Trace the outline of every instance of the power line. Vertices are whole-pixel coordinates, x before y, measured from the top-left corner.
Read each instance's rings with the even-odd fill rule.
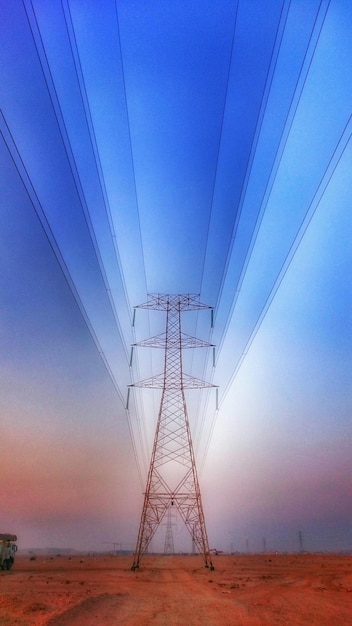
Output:
[[[259,330],[268,312],[278,290],[281,285],[314,216],[337,167],[347,147],[352,135],[351,129],[352,125],[352,114],[348,120],[341,134],[337,145],[327,165],[314,196],[308,207],[295,238],[288,251],[279,271],[275,282],[269,294],[266,299],[259,315],[255,326],[248,340],[240,358],[237,361],[231,377],[224,391],[220,404],[221,407],[232,385]],[[206,446],[204,457],[207,455],[215,426],[215,423],[218,413],[217,411],[213,418],[209,437]]]
[[[249,157],[248,156],[245,175],[242,183],[240,197],[234,220],[232,237],[227,252],[227,260],[225,264],[220,283],[219,291],[216,306],[218,308],[229,265],[229,261],[232,251],[234,240],[236,236],[238,223],[242,214],[243,205],[254,160],[259,140],[261,130],[266,111],[272,83],[277,63],[278,58],[280,54],[282,41],[286,25],[289,7],[291,0],[284,2],[287,6],[286,10],[282,7],[276,31],[275,39],[268,68],[260,106],[258,110],[257,121]],[[275,54],[275,45],[279,40],[277,52]],[[281,31],[281,37],[278,36]]]
[[[233,59],[233,54],[236,31],[238,8],[238,0],[237,0],[235,9],[233,29],[229,57],[227,73],[225,86],[224,99],[222,109],[219,136],[216,153],[214,172],[211,195],[209,215],[208,219],[206,239],[202,266],[202,270],[200,282],[200,293],[202,290],[204,277],[206,258],[206,253],[209,242],[210,225],[214,206],[214,200],[216,184],[218,173],[220,152],[223,134],[226,106],[228,95],[232,63]]]
[[[31,4],[32,14],[30,15],[28,11],[24,0],[23,1],[24,7],[33,41],[35,47],[45,83],[52,106],[57,125],[77,193],[83,216],[93,247],[98,265],[110,304],[114,318],[125,352],[127,359],[128,351],[127,346],[116,309],[109,282],[92,223],[89,210],[80,177],[70,140],[69,135],[52,75],[49,62],[34,9]],[[119,273],[122,280],[121,268],[118,265]],[[99,179],[99,171],[96,159],[95,160]],[[127,310],[131,310],[127,303]],[[88,129],[89,134],[89,126],[87,123]]]
[[[234,288],[234,294],[227,320],[218,343],[218,357],[220,355],[227,330],[237,302],[240,289],[247,271],[249,263],[255,244],[260,227],[262,222],[281,161],[283,154],[292,126],[293,122],[303,91],[315,52],[320,35],[324,24],[330,0],[328,0],[326,8],[322,13],[321,22],[316,33],[317,20],[323,1],[322,0],[318,9],[311,34],[308,43],[301,65],[295,88],[293,92],[283,128],[281,133],[270,174],[264,192],[262,202],[258,210],[257,216],[238,280]],[[232,249],[228,258],[227,265],[223,278],[219,296],[220,300],[229,266]],[[236,222],[232,239],[235,240],[238,227],[238,220]],[[304,66],[307,67],[303,73]]]
[[[82,65],[73,22],[68,0],[66,0],[67,8],[67,16],[62,1],[63,12],[70,48],[78,86],[87,127],[88,133],[98,177],[103,200],[103,204],[113,246],[115,258],[121,277],[125,297],[129,311],[131,310],[124,273],[120,258],[119,251],[117,246],[114,222],[112,217],[109,199],[107,192],[105,180],[92,116]]]
[[[21,157],[15,141],[6,121],[4,114],[0,111],[1,134],[9,154],[33,209],[65,280],[66,283],[78,307],[84,321],[112,383],[114,388],[123,407],[125,406],[124,398],[116,379],[112,371],[103,349],[95,332],[88,314],[78,292],[54,234],[52,230],[42,205],[37,195],[30,177]],[[132,447],[141,484],[143,484],[134,435],[129,413],[125,409]]]
[[[141,255],[143,267],[143,275],[146,293],[148,292],[148,288],[145,263],[145,259],[143,241],[141,228],[140,209],[140,205],[137,185],[134,153],[131,130],[130,116],[126,84],[125,67],[122,47],[119,16],[117,2],[116,0],[115,1],[115,11],[117,35],[118,46],[118,50],[121,62],[122,81],[126,114],[127,127],[132,169],[134,193],[136,204],[138,231],[141,249]],[[143,418],[144,412],[142,409],[141,413],[142,417],[142,427],[144,439],[146,441],[146,428],[145,419]],[[140,378],[139,362],[138,353],[137,356],[136,363],[137,377]],[[151,352],[148,356],[150,363],[150,368],[152,372],[152,356]],[[136,342],[135,327],[132,323],[134,343]],[[148,312],[148,321],[149,335],[150,333],[150,325],[149,310]],[[152,400],[154,408],[155,408],[154,394]]]
[[[241,359],[238,361],[231,379],[226,388],[220,403],[222,404],[227,392],[239,370],[244,359],[266,315],[277,292],[291,264],[299,246],[314,216],[329,183],[345,151],[351,137],[351,132],[349,128],[351,126],[352,114],[348,120],[341,134],[337,145],[327,165],[314,196],[307,209],[295,238],[292,243],[278,272],[277,277],[271,290],[264,303],[255,326],[243,352]]]
[[[65,151],[79,199],[82,212],[90,237],[112,311],[115,323],[125,352],[126,362],[128,357],[128,349],[120,323],[111,289],[95,234],[73,152],[68,132],[53,78],[37,20],[33,7],[31,7],[33,13],[30,15],[23,1],[28,23],[44,79]],[[66,17],[64,16],[68,36],[70,43],[72,56],[79,88],[88,131],[104,205],[106,215],[114,245],[115,257],[118,269],[118,274],[121,278],[127,308],[129,312],[127,291],[124,282],[124,278],[113,235],[111,229],[112,223],[109,218],[110,214],[104,180],[102,176],[101,166],[97,152],[94,130],[91,119],[88,100],[84,98],[80,82],[72,46],[69,35]],[[126,411],[127,418],[133,446],[136,452],[137,448],[129,412]],[[103,359],[111,377],[116,381],[112,374],[111,368],[99,342],[99,352]],[[140,421],[137,415],[137,425],[142,453],[145,454],[143,440],[140,430]],[[118,388],[120,400],[125,404],[120,389]],[[139,460],[137,466],[140,475]],[[93,327],[90,321],[91,329]],[[36,34],[34,32],[34,25]]]
[[[257,216],[238,279],[233,289],[234,293],[225,325],[218,341],[217,361],[220,357],[228,328],[236,307],[240,290],[247,272],[259,229],[263,219],[282,156],[302,94],[325,19],[329,2],[322,14],[317,32],[316,29],[322,1],[316,15],[313,27],[299,71],[295,88],[293,92],[283,128],[281,132],[267,184],[264,191],[262,202],[258,210]],[[278,44],[276,55],[273,50],[262,99],[261,111],[258,115],[258,121],[255,142],[252,146],[252,157],[249,161],[251,170],[254,161],[255,153],[257,149],[261,130],[268,104],[271,87],[281,49],[287,22],[290,1],[285,10],[281,10],[281,29],[279,22],[276,33]],[[227,260],[223,274],[217,304],[218,310],[230,264],[230,260],[246,195],[250,173],[247,166],[246,180],[243,184],[239,210],[237,214],[232,237],[232,245],[228,252]],[[213,415],[210,431],[211,438],[218,413],[218,406]],[[303,69],[307,64],[308,59],[308,65],[303,75]],[[209,446],[209,440],[206,446],[206,451]],[[281,35],[279,39],[279,31]],[[205,420],[203,417],[203,425]]]
[[[117,4],[117,0],[115,0],[115,7],[116,23],[118,39],[118,46],[121,62],[122,78],[124,94],[124,98],[126,109],[126,114],[131,160],[133,176],[134,190],[138,220],[138,229],[142,254],[143,270],[143,275],[146,289],[146,293],[148,290],[143,243],[140,222],[140,212],[136,178],[134,153],[131,132],[130,118],[127,94],[124,62],[122,50],[121,37]]]
[[[130,308],[128,295],[123,268],[120,259],[116,238],[115,230],[105,183],[94,126],[82,65],[73,21],[68,0],[66,0],[67,8],[67,16],[63,7],[65,22],[78,84],[87,125],[97,170],[104,199],[104,205],[110,229],[117,264],[121,274],[126,300]],[[143,411],[140,411],[138,401],[136,404],[136,420],[142,451],[142,458],[146,466],[145,433],[145,421],[143,418]],[[133,161],[133,156],[131,139],[129,131],[130,147],[134,185],[134,189],[136,200],[139,234],[140,232],[140,222],[138,208],[138,202]],[[143,251],[141,242],[143,269],[143,274],[146,290],[146,276]],[[129,129],[129,124],[126,95],[126,91],[124,91],[126,110],[127,125]],[[132,337],[135,338],[134,326],[132,324]],[[139,370],[137,362],[137,370]]]
[[[270,61],[268,65],[267,73],[260,105],[258,112],[255,132],[250,153],[247,160],[246,171],[242,184],[241,193],[237,211],[235,215],[234,227],[236,232],[236,225],[240,219],[242,212],[245,197],[259,139],[262,125],[264,119],[272,82],[278,58],[280,53],[282,40],[285,29],[288,13],[288,8],[290,4],[290,0],[281,6],[280,17],[277,25],[274,43],[272,50]],[[222,290],[221,285],[224,284],[229,264],[229,260],[235,237],[233,233],[227,252],[227,261],[224,268],[220,284],[220,289],[218,297],[218,304]],[[205,424],[205,413],[204,411],[197,441],[198,446],[202,437]],[[205,262],[205,257],[204,259],[202,281],[203,284]],[[206,405],[208,404],[209,398],[209,390],[207,390],[207,396]],[[230,73],[230,66],[229,71],[227,89],[226,93],[228,92],[228,88]],[[234,41],[233,39],[232,44],[231,57],[233,52]],[[220,338],[219,354],[221,349],[222,341]],[[213,190],[212,204],[213,205],[215,188]],[[275,53],[275,47],[278,41],[277,51]],[[207,364],[205,361],[204,370],[206,369]],[[228,316],[230,320],[231,310]],[[225,101],[224,109],[227,106]],[[284,11],[284,5],[286,5],[286,9]],[[223,122],[224,118],[225,109],[223,115]],[[281,31],[281,37],[278,36]],[[227,329],[228,323],[225,327]]]
[[[232,63],[237,21],[238,7],[238,0],[237,0],[234,13],[234,19],[231,42],[226,79],[225,84],[224,97],[221,116],[220,128],[216,154],[213,180],[210,201],[210,208],[208,216],[206,237],[204,250],[200,283],[200,294],[202,291],[207,253],[209,241],[210,228],[214,206],[214,201],[216,184],[218,173],[220,154],[223,132],[226,108]],[[198,394],[198,401],[195,413],[195,429],[197,431],[201,406],[201,398]],[[205,413],[203,411],[203,415],[196,442],[197,449],[201,438],[204,424]],[[202,376],[204,375],[209,359],[209,350],[207,350],[204,358],[203,365]],[[213,324],[211,326],[208,336],[208,342],[212,344]],[[209,398],[209,389],[207,389],[206,396],[206,406]],[[198,314],[197,314],[195,327],[197,333],[198,325]],[[193,352],[192,354],[192,368],[193,366]]]
[[[261,103],[258,112],[256,125],[251,150],[247,160],[246,171],[242,184],[241,193],[237,211],[235,215],[234,227],[237,232],[236,225],[240,219],[242,212],[245,197],[258,143],[270,93],[272,83],[278,58],[280,53],[283,36],[285,29],[289,10],[290,0],[284,2],[280,12],[280,18],[277,25],[275,37],[262,94]],[[221,136],[223,132],[223,125],[230,77],[230,73],[234,44],[236,24],[236,19],[235,21],[227,81],[226,91],[219,144],[218,153],[212,198],[212,210],[213,208],[214,198],[221,140]],[[228,249],[227,256],[228,261],[225,265],[220,285],[220,292],[218,298],[218,303],[220,298],[221,286],[225,280],[232,248],[235,237],[233,233]],[[205,424],[205,410],[204,413],[197,441],[197,445],[199,445]],[[203,264],[203,271],[201,285],[203,284],[206,254],[205,253]],[[206,407],[209,400],[209,390],[207,390],[207,394]],[[222,340],[220,338],[219,354],[221,350]],[[208,231],[207,244],[208,246],[209,228],[210,224],[208,224]],[[275,47],[278,41],[277,50],[275,53]],[[204,372],[207,365],[205,361],[204,368]],[[230,320],[231,311],[227,319]],[[224,328],[228,328],[229,320],[228,323]],[[211,375],[214,376],[214,369]],[[281,37],[278,36],[281,31]],[[235,290],[235,298],[237,292]],[[284,11],[284,4],[286,7]]]

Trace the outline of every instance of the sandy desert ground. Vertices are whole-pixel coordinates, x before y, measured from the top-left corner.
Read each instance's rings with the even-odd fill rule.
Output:
[[[324,625],[329,626],[352,625],[352,557],[325,555],[264,555],[226,555],[214,556],[215,571],[206,569],[200,556],[145,556],[138,571],[131,572],[132,557],[122,556],[73,556],[38,557],[34,561],[27,556],[18,556],[12,570],[0,572],[0,626],[28,626],[32,625],[69,626],[153,625],[164,626],[227,626]]]

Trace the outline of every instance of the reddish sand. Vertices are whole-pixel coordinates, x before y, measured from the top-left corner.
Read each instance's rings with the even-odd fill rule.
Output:
[[[0,626],[50,625],[55,626],[109,626],[113,625],[132,626],[148,625],[171,626],[227,626],[324,625],[329,626],[352,625],[352,556],[308,555],[282,555],[214,556],[215,572],[204,568],[201,556],[145,556],[139,571],[130,572],[132,557],[39,557],[32,562],[29,557],[17,556],[12,571],[0,571]]]

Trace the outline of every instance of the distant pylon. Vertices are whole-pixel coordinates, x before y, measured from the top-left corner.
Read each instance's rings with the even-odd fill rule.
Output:
[[[174,525],[172,522],[172,511],[171,502],[170,504],[167,513],[166,532],[165,537],[164,550],[164,554],[174,554],[174,546],[173,533],[172,526]]]
[[[181,312],[213,308],[199,302],[199,296],[190,294],[184,295],[149,294],[149,301],[137,307],[166,312],[166,332],[136,344],[138,346],[159,347],[165,350],[163,373],[130,386],[136,386],[162,389],[162,393],[144,500],[132,571],[139,567],[141,558],[170,506],[175,506],[189,531],[198,551],[203,555],[205,566],[214,569],[211,560],[191,435],[184,390],[188,388],[202,388],[214,385],[183,373],[182,362],[182,349],[209,346],[210,344],[181,332]]]
[[[298,532],[299,546],[299,551],[300,553],[304,553],[305,549],[304,551],[303,539],[303,535],[302,531],[300,531]]]

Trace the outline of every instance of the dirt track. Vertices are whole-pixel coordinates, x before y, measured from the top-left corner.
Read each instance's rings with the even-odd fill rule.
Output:
[[[258,555],[240,556],[214,556],[215,572],[204,569],[201,557],[145,557],[138,572],[130,572],[132,557],[48,557],[30,561],[28,557],[17,557],[13,570],[0,573],[0,626],[78,626],[110,626],[114,625],[131,626],[153,625],[166,626],[269,626],[284,625],[335,626],[352,624],[352,558],[315,555]]]

